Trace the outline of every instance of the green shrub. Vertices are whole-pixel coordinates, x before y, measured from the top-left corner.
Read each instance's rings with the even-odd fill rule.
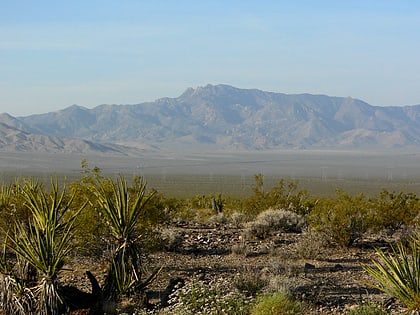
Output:
[[[2,184],[0,191],[0,229],[7,231],[12,227],[11,223],[18,222],[22,224],[27,224],[30,216],[31,216],[29,208],[26,206],[25,201],[22,194],[22,187],[26,181],[25,179],[21,179],[9,184]]]
[[[375,213],[377,214],[372,219],[372,230],[379,231],[383,229],[396,229],[404,225],[409,226],[413,224],[420,211],[420,202],[414,193],[404,193],[388,192],[387,190],[383,190],[378,197],[374,199]]]
[[[262,173],[254,176],[255,181],[255,185],[253,188],[253,195],[246,199],[244,203],[244,207],[247,214],[254,216],[259,214],[260,212],[270,208],[287,209],[302,215],[308,214],[311,210],[313,206],[313,202],[309,197],[307,191],[303,190],[298,190],[298,182],[294,181],[287,183],[282,178],[279,182],[278,185],[265,192],[263,177]]]
[[[262,277],[261,271],[257,269],[253,269],[245,268],[238,273],[234,279],[234,285],[236,289],[243,294],[247,296],[256,296],[268,283],[268,281]]]
[[[327,198],[319,200],[315,207],[311,212],[308,218],[310,229],[324,234],[332,241],[342,246],[346,247],[350,246],[364,234],[368,230],[372,216],[372,206],[363,194],[358,195],[353,197],[340,190],[337,193],[336,198]]]
[[[365,304],[361,304],[357,306],[353,309],[348,312],[348,315],[385,315],[389,314],[389,312],[385,310],[383,306],[375,304],[369,303]]]
[[[323,234],[315,231],[309,231],[304,233],[300,236],[298,241],[296,245],[296,253],[299,258],[315,260],[321,258],[324,253],[325,253],[328,243]]]
[[[304,307],[301,302],[297,301],[292,297],[286,294],[282,293],[274,293],[272,294],[268,294],[258,297],[254,305],[251,309],[250,314],[253,315],[285,315],[304,314]]]

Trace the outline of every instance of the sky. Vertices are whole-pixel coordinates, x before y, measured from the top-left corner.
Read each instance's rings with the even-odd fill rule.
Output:
[[[255,88],[267,91],[291,94],[306,93],[358,98],[377,106],[420,104],[420,1],[411,0],[291,1],[205,0],[201,1],[167,0],[78,0],[66,1],[0,0],[0,113],[6,112],[16,117],[59,110],[75,104],[89,108],[104,104],[136,104],[164,97],[179,97],[189,86],[194,88],[210,84],[227,84],[240,88]]]

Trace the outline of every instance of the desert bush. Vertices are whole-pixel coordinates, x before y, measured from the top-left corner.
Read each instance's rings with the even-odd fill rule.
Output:
[[[267,279],[267,283],[268,283],[266,288],[265,291],[269,293],[280,293],[285,294],[290,296],[296,289],[296,277],[282,274],[271,274]]]
[[[195,210],[195,215],[193,219],[193,220],[197,222],[204,223],[209,222],[210,218],[214,215],[214,211],[212,209],[208,208],[201,208]]]
[[[306,224],[304,217],[293,212],[288,210],[280,209],[269,209],[262,212],[257,216],[255,220],[247,223],[246,226],[245,233],[248,235],[254,236],[261,239],[264,239],[270,235],[271,233],[280,231],[283,232],[301,232]]]
[[[399,228],[404,225],[407,226],[413,225],[416,218],[420,212],[420,201],[414,193],[402,193],[391,192],[384,190],[373,200],[376,214],[372,219],[371,228],[375,231],[379,231],[383,229],[389,229],[394,230]]]
[[[81,162],[82,175],[84,175],[79,179],[70,183],[70,191],[75,197],[73,203],[75,207],[85,205],[84,211],[76,218],[74,238],[75,249],[74,254],[78,256],[88,256],[96,258],[102,257],[110,242],[110,231],[103,218],[98,201],[93,191],[94,183],[100,180],[105,180],[101,173],[101,168],[95,167],[91,170],[85,158]]]
[[[222,213],[218,213],[211,216],[208,221],[210,223],[220,224],[224,224],[228,222],[228,218]]]
[[[241,225],[247,221],[247,219],[245,214],[241,212],[236,211],[232,213],[229,218],[229,222],[231,222],[234,226],[239,227],[243,226]]]
[[[156,189],[151,189],[147,194],[148,201],[143,205],[144,209],[142,216],[142,219],[138,221],[138,227],[144,231],[152,229],[157,225],[169,221],[169,213],[171,212],[174,205],[171,200],[167,199],[160,193]],[[139,195],[143,194],[144,184],[144,179],[140,176],[136,175],[133,179],[133,183],[132,187],[128,187],[129,194],[130,198],[134,198]]]
[[[309,213],[313,206],[313,201],[309,198],[309,194],[304,190],[298,190],[298,181],[292,181],[287,183],[282,178],[277,185],[267,191],[264,190],[263,174],[254,175],[255,185],[253,188],[253,195],[248,198],[244,201],[244,208],[247,214],[255,216],[269,208],[286,209],[297,213],[301,215],[305,215]]]
[[[315,207],[311,212],[308,218],[310,229],[322,233],[328,238],[341,246],[347,247],[350,246],[364,234],[369,228],[371,219],[374,214],[372,211],[372,206],[363,194],[355,196],[351,196],[340,190],[339,189],[335,198],[326,198],[319,200]]]
[[[322,256],[326,249],[328,245],[328,241],[323,234],[315,231],[307,231],[301,235],[296,245],[296,253],[299,258],[307,259],[311,259],[313,260],[318,259]]]
[[[259,269],[251,268],[244,268],[240,269],[234,279],[234,287],[240,292],[245,295],[254,297],[261,292],[263,288],[267,286],[268,282],[262,275],[261,271]]]
[[[184,234],[182,232],[169,228],[165,228],[160,231],[160,236],[161,246],[165,249],[169,251],[176,251],[176,250],[182,243],[184,238]]]
[[[410,311],[420,311],[420,239],[418,233],[415,238],[411,241],[409,248],[407,248],[401,244],[391,248],[391,252],[389,255],[379,248],[376,252],[380,259],[371,260],[373,265],[362,264],[362,267],[380,284],[369,283],[372,287],[376,288],[397,299]]]
[[[231,286],[231,280],[224,278],[216,278],[210,281],[205,281],[194,278],[188,282],[181,288],[177,290],[171,295],[170,304],[168,308],[163,310],[160,314],[183,315],[209,314],[216,315],[242,315],[249,314],[249,309],[251,300],[242,294],[234,290]]]
[[[239,241],[239,242],[232,245],[231,248],[231,252],[236,255],[246,255],[248,254],[250,250],[243,236],[240,236]]]
[[[27,224],[30,216],[31,215],[29,210],[25,203],[22,193],[22,187],[27,180],[23,179],[16,179],[14,183],[8,184],[3,183],[0,190],[0,228],[5,231],[10,230],[14,225],[10,223],[19,222],[22,224]]]
[[[251,309],[250,314],[253,315],[286,315],[303,314],[305,313],[305,309],[302,303],[296,300],[289,295],[282,293],[274,293],[272,294],[265,294],[258,297],[254,305]]]

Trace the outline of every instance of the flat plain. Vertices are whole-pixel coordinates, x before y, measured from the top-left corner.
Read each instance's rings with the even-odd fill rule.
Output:
[[[13,153],[0,152],[0,180],[6,182],[18,177],[34,177],[48,181],[51,176],[73,180],[82,175],[81,162],[85,158],[90,168],[99,167],[103,174],[111,176],[123,173],[128,179],[135,175],[144,176],[149,186],[171,196],[186,197],[198,194],[219,193],[235,196],[245,196],[250,193],[256,173],[264,175],[264,182],[268,188],[278,183],[279,179],[298,180],[300,188],[308,190],[311,194],[324,196],[334,194],[337,189],[342,189],[350,193],[375,194],[382,190],[412,192],[420,196],[420,152],[400,152],[394,151],[372,152],[358,151],[282,150],[280,151],[225,152],[197,152],[178,154],[170,152],[147,153],[137,156],[121,156],[101,155],[91,156],[67,154]]]

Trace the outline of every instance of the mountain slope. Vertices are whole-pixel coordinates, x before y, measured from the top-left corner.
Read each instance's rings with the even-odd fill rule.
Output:
[[[98,144],[87,140],[71,138],[63,138],[52,136],[29,133],[18,129],[2,122],[0,122],[0,151],[17,152],[31,152],[54,153],[79,153],[110,154],[110,153],[119,155],[124,154],[131,148],[116,145]],[[0,115],[0,119],[6,118],[4,115]],[[11,119],[11,122],[17,124],[17,121]]]
[[[151,102],[134,105],[103,105],[90,109],[74,105],[59,111],[43,114],[20,117],[12,125],[28,132],[58,137],[78,138],[101,143],[117,143],[135,146],[140,143],[172,150],[183,150],[187,148],[226,149],[270,149],[285,148],[374,149],[408,147],[416,148],[420,147],[420,106],[390,107],[372,106],[360,100],[349,98],[305,94],[291,95],[261,91],[256,89],[240,89],[225,85],[208,85],[194,89],[190,88],[177,98],[164,98]]]

